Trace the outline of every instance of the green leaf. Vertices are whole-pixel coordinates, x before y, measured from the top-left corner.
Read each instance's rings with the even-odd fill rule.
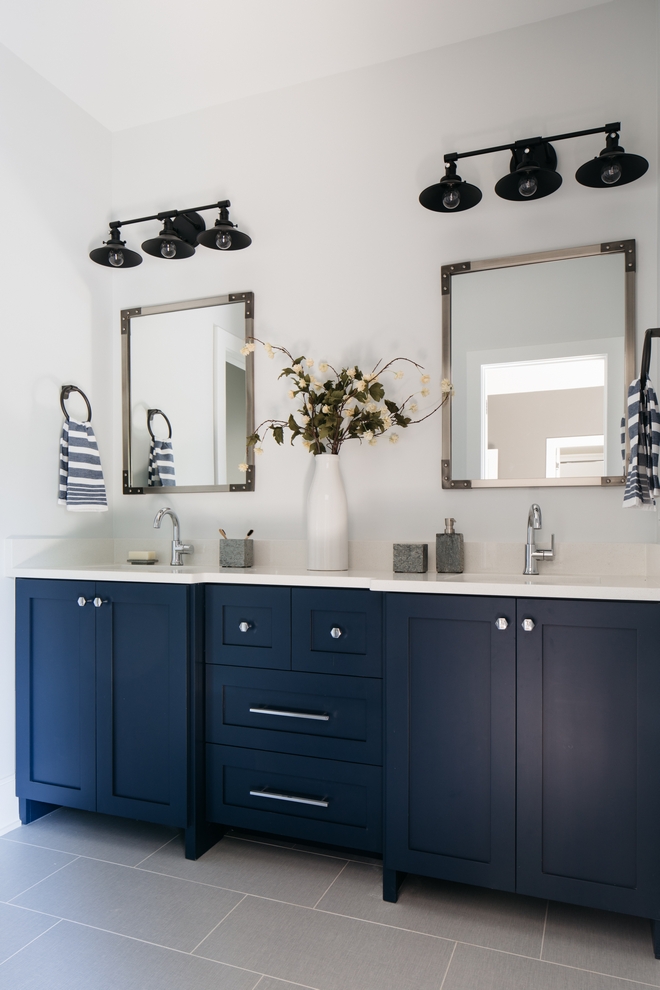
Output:
[[[381,401],[384,396],[384,389],[383,385],[379,381],[374,381],[368,390],[371,397],[374,401]]]
[[[260,440],[258,433],[255,433],[247,437],[246,443],[248,448],[255,446]]]
[[[283,444],[283,426],[276,426],[272,428],[273,436],[275,440],[279,445]]]
[[[386,407],[390,413],[397,413],[400,407],[395,402],[386,399],[385,402]]]

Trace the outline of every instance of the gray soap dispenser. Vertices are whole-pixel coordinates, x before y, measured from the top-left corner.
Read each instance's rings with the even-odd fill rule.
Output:
[[[456,520],[452,518],[445,518],[445,532],[436,535],[436,572],[441,573],[462,573],[464,569],[464,539],[463,534],[455,532],[454,525]]]

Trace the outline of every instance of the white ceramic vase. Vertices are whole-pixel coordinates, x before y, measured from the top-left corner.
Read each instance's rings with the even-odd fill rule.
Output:
[[[341,474],[338,454],[319,454],[314,457],[314,475],[307,499],[307,566],[309,570],[348,570],[348,523],[347,502]]]

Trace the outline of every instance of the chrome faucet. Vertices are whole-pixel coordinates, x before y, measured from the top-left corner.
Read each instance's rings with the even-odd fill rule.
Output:
[[[158,511],[154,519],[153,528],[160,529],[162,518],[167,515],[171,517],[173,528],[173,535],[170,566],[183,566],[182,554],[191,554],[195,551],[193,546],[180,543],[180,534],[179,521],[175,512],[169,507],[164,507]]]
[[[542,529],[542,518],[540,506],[534,502],[529,509],[527,528],[527,540],[525,548],[525,568],[523,572],[524,575],[539,575],[537,560],[554,560],[554,533],[551,537],[551,548],[547,549],[538,549],[535,544],[534,531]]]

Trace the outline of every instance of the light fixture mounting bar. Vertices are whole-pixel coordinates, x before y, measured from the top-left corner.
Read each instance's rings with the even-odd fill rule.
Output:
[[[512,151],[516,148],[554,142],[569,139],[600,133],[619,132],[621,128],[621,122],[614,122],[601,127],[592,128],[545,137],[536,137],[481,149],[460,153],[451,153],[443,155],[445,163],[450,163],[465,158],[489,154],[507,150]]]
[[[195,212],[199,212],[207,210],[228,208],[232,205],[228,199],[211,204],[183,209],[175,209],[167,211],[162,211],[157,214],[125,220],[111,221],[109,225],[110,229],[117,229],[125,225],[145,222],[153,220],[158,220],[173,219],[179,216]]]

